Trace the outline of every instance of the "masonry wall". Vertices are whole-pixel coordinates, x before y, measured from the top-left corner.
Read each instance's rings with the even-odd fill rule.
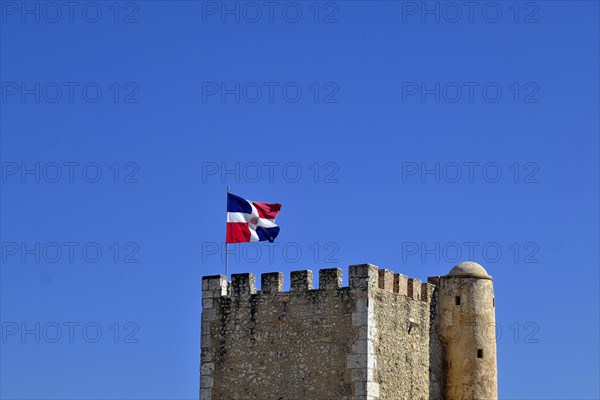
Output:
[[[312,274],[309,270],[292,272],[289,292],[283,292],[283,275],[279,273],[262,274],[260,291],[256,291],[253,274],[233,275],[229,284],[223,276],[204,277],[201,352],[201,400],[243,399],[320,400],[430,399],[430,307],[434,286],[366,264],[350,266],[349,287],[342,287],[342,271],[338,269],[321,270],[319,274],[319,289],[312,289]]]
[[[430,356],[429,352],[430,332],[430,303],[434,286],[399,274],[395,274],[386,270],[379,270],[380,277],[378,290],[374,291],[375,319],[377,330],[377,339],[375,343],[377,364],[376,379],[379,383],[379,399],[402,400],[430,400]]]
[[[353,389],[351,371],[348,367],[348,357],[352,352],[352,346],[358,336],[358,327],[353,325],[353,313],[356,307],[356,301],[349,287],[341,288],[341,270],[324,270],[320,280],[320,289],[312,289],[312,273],[308,271],[298,271],[292,274],[291,288],[290,292],[282,292],[283,276],[277,273],[263,275],[262,290],[257,292],[254,288],[252,274],[233,275],[229,296],[207,297],[206,305],[213,307],[210,312],[203,311],[203,318],[201,395],[202,399],[340,399],[352,397]]]

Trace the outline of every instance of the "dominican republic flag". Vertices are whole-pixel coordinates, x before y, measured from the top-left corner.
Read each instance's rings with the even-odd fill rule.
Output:
[[[254,242],[261,241],[266,241],[273,242],[281,229],[274,222],[281,208],[281,204],[274,203],[272,204],[246,200],[238,196],[228,193],[227,196],[227,212],[226,243]]]

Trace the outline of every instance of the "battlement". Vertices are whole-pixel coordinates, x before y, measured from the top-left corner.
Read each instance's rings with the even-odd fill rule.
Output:
[[[233,274],[230,281],[223,275],[205,276],[202,281],[203,298],[201,349],[201,399],[236,398],[280,398],[285,393],[289,399],[317,398],[374,399],[376,393],[394,398],[403,393],[410,393],[413,398],[429,398],[429,340],[430,313],[435,285],[369,264],[355,264],[348,267],[348,286],[343,285],[344,273],[339,267],[318,270],[318,288],[313,288],[313,270],[292,271],[289,275],[289,290],[285,291],[284,273],[280,272],[261,273],[259,291],[254,273]],[[386,360],[389,355],[403,361],[404,369]],[[279,382],[275,386],[267,382]]]
[[[407,297],[414,300],[429,303],[435,286],[431,279],[427,282],[422,282],[418,279],[410,278],[402,274],[393,272],[387,269],[380,269],[376,266],[371,264],[358,264],[349,266],[348,287],[342,286],[343,278],[342,269],[338,268],[319,269],[318,288],[313,288],[313,272],[309,270],[291,271],[290,276],[290,291],[284,291],[284,274],[280,272],[270,272],[261,274],[261,289],[257,291],[255,274],[249,273],[232,274],[231,281],[227,281],[226,277],[222,275],[203,276],[203,298],[216,298],[224,296],[235,298],[247,298],[252,295],[270,296],[279,294],[337,290],[352,290],[362,292],[379,290]]]

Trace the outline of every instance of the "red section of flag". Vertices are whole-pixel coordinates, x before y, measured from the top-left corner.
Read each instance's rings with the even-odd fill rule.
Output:
[[[255,207],[257,211],[260,218],[271,219],[275,219],[281,208],[281,204],[275,203],[269,204],[271,203],[265,203],[253,201],[252,203]]]
[[[247,222],[228,222],[226,225],[226,243],[232,243],[249,242],[251,237],[250,230]]]

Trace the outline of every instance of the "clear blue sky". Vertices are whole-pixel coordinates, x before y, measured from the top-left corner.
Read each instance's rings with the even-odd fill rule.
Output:
[[[482,2],[473,8],[457,3],[395,2],[366,2],[228,3],[229,14],[219,2],[91,2],[70,7],[57,3],[1,1],[1,96],[2,220],[0,396],[9,399],[195,399],[198,395],[201,276],[222,273],[225,266],[216,252],[225,235],[225,190],[229,183],[233,193],[252,200],[282,203],[277,244],[232,246],[230,272],[267,272],[325,268],[367,262],[421,279],[445,273],[461,259],[479,261],[495,279],[498,331],[499,390],[501,399],[599,399],[599,7],[596,1]]]

